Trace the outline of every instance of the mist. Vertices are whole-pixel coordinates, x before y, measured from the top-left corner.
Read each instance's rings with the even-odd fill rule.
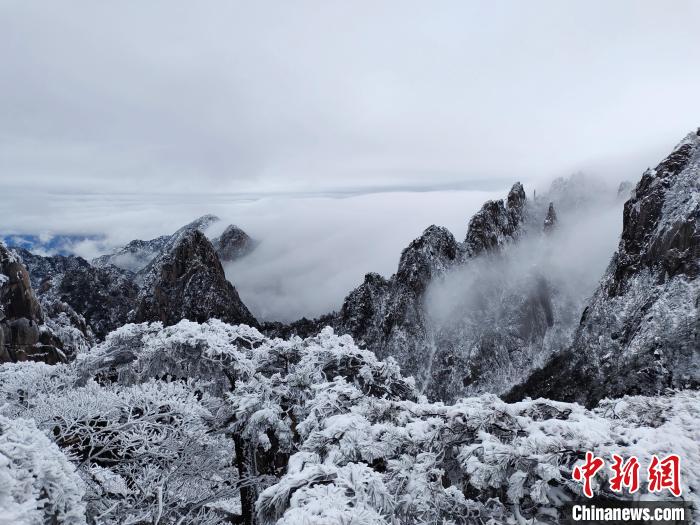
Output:
[[[222,218],[205,233],[212,239],[229,224],[236,224],[259,243],[251,254],[225,267],[226,275],[238,290],[244,302],[259,319],[288,321],[304,317],[314,317],[339,308],[348,292],[361,283],[366,272],[378,272],[388,276],[395,272],[401,251],[431,223],[448,227],[460,240],[466,233],[468,221],[487,199],[504,197],[510,184],[495,181],[490,190],[394,191],[345,195],[157,195],[89,195],[53,194],[42,209],[31,206],[22,199],[0,200],[0,215],[4,217],[0,235],[33,234],[48,242],[54,237],[64,235],[79,236],[60,245],[61,251],[79,255],[89,260],[136,239],[148,239],[172,233],[199,216],[211,213]],[[51,251],[31,249],[49,256]],[[36,196],[26,194],[27,201]]]
[[[426,309],[436,332],[464,333],[462,345],[468,351],[472,351],[469,340],[480,341],[485,333],[497,333],[507,337],[516,337],[542,346],[541,351],[534,353],[538,362],[529,364],[528,368],[540,365],[553,352],[563,349],[570,341],[588,299],[596,289],[617,246],[622,228],[622,210],[626,197],[616,198],[615,189],[603,183],[580,176],[570,179],[529,205],[525,232],[517,242],[507,246],[501,253],[482,256],[470,261],[432,283],[426,295]],[[554,201],[557,217],[555,228],[548,232],[543,232],[542,221],[550,199]],[[505,374],[493,381],[501,381],[504,387],[521,378]]]
[[[305,317],[313,317],[339,309],[346,294],[361,283],[366,272],[376,272],[389,276],[396,271],[401,251],[430,224],[445,225],[461,238],[466,232],[468,220],[481,206],[485,200],[502,196],[503,192],[468,191],[397,193],[365,195],[341,199],[324,197],[283,200],[277,199],[251,204],[242,220],[249,228],[249,234],[260,242],[251,254],[226,266],[227,277],[235,284],[244,302],[259,319],[289,321]]]

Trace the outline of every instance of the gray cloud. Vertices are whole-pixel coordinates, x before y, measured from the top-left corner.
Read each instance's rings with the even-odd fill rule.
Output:
[[[109,4],[84,1],[41,4],[9,0],[0,5],[0,60],[3,65],[0,113],[0,176],[4,185],[77,191],[191,192],[308,190],[375,184],[438,184],[487,177],[530,179],[589,168],[605,172],[633,167],[634,174],[651,163],[698,122],[700,75],[695,59],[700,53],[697,1],[678,1],[673,8],[655,1],[592,2],[383,2],[122,2]]]

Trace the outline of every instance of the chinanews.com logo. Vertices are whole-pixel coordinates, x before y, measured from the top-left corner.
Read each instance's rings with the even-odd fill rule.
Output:
[[[658,525],[671,524],[691,524],[691,504],[680,499],[683,491],[681,483],[681,457],[674,453],[663,458],[652,454],[646,469],[642,469],[639,459],[634,456],[625,459],[617,454],[612,454],[608,470],[604,459],[596,456],[591,452],[586,452],[585,460],[571,471],[573,480],[582,484],[583,501],[568,503],[566,509],[567,523],[579,524],[584,523],[592,524],[653,523]],[[594,494],[594,481],[597,485],[596,475],[607,473],[608,493],[614,496],[598,497]],[[641,491],[650,495],[679,499],[643,500],[639,497],[623,499],[625,494],[633,495]],[[645,475],[642,480],[642,471]]]

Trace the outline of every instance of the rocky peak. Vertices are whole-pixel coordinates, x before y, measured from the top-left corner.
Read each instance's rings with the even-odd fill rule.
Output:
[[[420,237],[412,241],[406,249],[402,252],[396,276],[397,282],[406,285],[419,294],[423,291],[433,277],[442,273],[453,264],[460,254],[460,248],[451,232],[445,228],[432,225],[426,229]]]
[[[696,277],[700,271],[700,206],[697,197],[700,186],[700,136],[692,132],[653,170],[647,170],[636,187],[631,197],[625,204],[623,219],[623,231],[618,253],[615,284],[609,288],[612,294],[620,293],[629,276],[636,274],[643,268],[661,266],[669,277],[680,274]]]
[[[207,229],[220,220],[218,216],[211,214],[205,214],[182,227],[174,233],[172,237],[177,237],[182,233],[186,231],[195,230],[205,233]]]
[[[222,234],[213,240],[212,243],[219,257],[222,262],[231,262],[250,253],[254,248],[256,243],[248,234],[238,227],[234,225],[229,225]]]
[[[557,217],[554,206],[553,202],[550,202],[547,213],[543,225],[543,229],[545,233],[548,233],[554,229],[556,225],[557,221]]]
[[[171,235],[165,235],[149,240],[134,240],[110,254],[99,256],[91,261],[94,266],[101,267],[112,265],[136,273],[140,272],[155,258],[172,247],[173,243],[185,232],[193,230],[203,232],[220,219],[214,215],[209,214],[198,218],[182,227]]]
[[[517,237],[522,222],[525,214],[526,196],[522,184],[518,182],[511,189],[506,200],[488,201],[483,205],[482,209],[471,218],[465,242],[466,249],[469,256],[473,257],[485,252],[497,249],[507,242]]]
[[[512,187],[507,197],[507,206],[512,214],[517,214],[522,215],[526,202],[526,196],[523,185],[519,182],[516,182]]]
[[[233,324],[243,323],[257,325],[256,320],[242,302],[236,290],[226,278],[220,261],[213,246],[203,233],[196,229],[183,231],[173,242],[169,250],[158,257],[144,270],[143,285],[138,297],[134,318],[135,322],[152,321],[160,321],[167,325],[175,324],[183,319],[201,322],[214,318]]]
[[[0,318],[12,319],[25,318],[35,323],[43,323],[43,314],[38,300],[35,295],[31,285],[29,274],[19,258],[9,251],[4,244],[0,242],[0,281]]]

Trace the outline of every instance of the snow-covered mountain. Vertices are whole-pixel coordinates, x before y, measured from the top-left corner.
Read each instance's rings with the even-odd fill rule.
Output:
[[[591,405],[604,397],[628,394],[654,394],[668,388],[697,388],[700,383],[700,131],[689,134],[655,169],[646,171],[624,207],[624,226],[618,248],[594,296],[583,312],[574,342],[566,352],[555,356],[523,385],[512,392],[511,397],[534,395],[577,401]]]
[[[100,256],[91,261],[94,266],[101,267],[112,265],[138,274],[154,259],[170,249],[175,241],[186,231],[195,230],[205,233],[216,223],[220,221],[219,217],[209,214],[198,218],[182,227],[171,235],[165,235],[149,240],[133,240],[126,245],[111,253]],[[249,253],[255,246],[255,242],[242,230],[234,225],[228,225],[222,234],[212,240],[216,250],[222,261],[232,261]]]
[[[505,199],[487,202],[469,222],[464,242],[458,242],[446,228],[430,226],[402,252],[397,272],[387,279],[375,273],[367,274],[363,283],[348,295],[339,311],[312,321],[302,320],[287,326],[268,325],[268,332],[275,335],[312,334],[329,324],[339,333],[349,333],[356,341],[381,357],[393,356],[401,362],[404,373],[414,375],[422,391],[434,399],[452,400],[464,395],[486,392],[505,393],[554,354],[564,351],[570,343],[582,310],[614,248],[617,232],[604,222],[605,233],[601,235],[599,221],[615,220],[623,207],[615,189],[581,174],[577,174],[567,179],[557,179],[546,193],[528,199],[522,184],[515,184]]]

